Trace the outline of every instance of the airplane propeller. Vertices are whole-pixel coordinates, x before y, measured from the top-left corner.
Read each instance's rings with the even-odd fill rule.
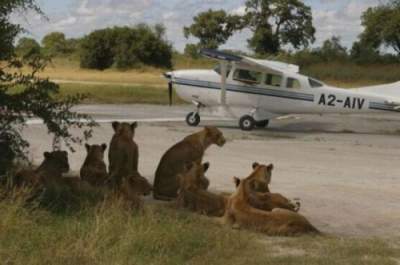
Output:
[[[173,86],[172,81],[170,81],[168,82],[168,86],[169,102],[169,106],[173,106],[172,105],[173,101],[172,103],[173,91]]]
[[[171,72],[167,72],[163,74],[165,78],[169,79],[168,86],[169,103],[169,106],[172,106],[173,93],[173,89],[172,76]]]

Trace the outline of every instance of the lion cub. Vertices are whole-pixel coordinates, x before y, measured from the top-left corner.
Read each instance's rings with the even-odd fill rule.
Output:
[[[149,195],[153,189],[153,188],[146,178],[142,177],[137,171],[136,173],[129,176],[123,178],[122,182],[120,186],[120,195],[124,201],[126,206],[131,209],[142,209],[143,203],[141,197]]]
[[[115,133],[111,141],[109,151],[109,170],[110,180],[113,186],[118,186],[122,183],[122,179],[138,171],[138,165],[139,153],[138,146],[133,139],[135,134],[135,130],[137,127],[137,123],[135,122],[131,124],[125,123],[113,122],[112,125]]]
[[[52,184],[61,182],[63,178],[62,174],[69,172],[70,168],[68,158],[68,153],[65,151],[55,151],[51,152],[44,152],[44,160],[39,167],[35,170],[23,170],[17,173],[14,179],[14,185],[18,187],[24,186],[24,185],[36,187],[42,185],[46,186]]]
[[[87,182],[93,186],[99,186],[104,185],[108,178],[108,176],[105,162],[104,161],[104,153],[107,147],[108,146],[104,143],[101,145],[94,145],[84,144],[87,151],[87,156],[80,170],[80,176],[82,180]]]
[[[224,215],[225,210],[226,200],[223,196],[212,193],[206,190],[202,184],[202,179],[205,179],[204,173],[208,170],[209,166],[208,162],[201,165],[200,163],[196,162],[192,162],[186,166],[186,173],[180,174],[179,177],[180,183],[180,187],[178,193],[177,203],[178,207],[184,208],[203,214],[210,216],[215,216],[220,217]]]
[[[253,174],[242,180],[235,178],[233,179],[238,185],[236,192],[228,199],[228,201],[224,217],[225,221],[230,224],[259,231],[272,236],[291,236],[305,234],[319,234],[320,232],[303,216],[295,212],[284,209],[275,209],[270,212],[254,208],[249,202],[249,197],[252,191],[252,180],[253,182],[255,177]]]
[[[210,145],[215,144],[221,147],[225,144],[226,141],[221,131],[214,127],[205,127],[202,131],[195,133],[184,138],[184,139],[173,146],[163,155],[157,168],[155,175],[153,195],[155,199],[162,200],[172,200],[176,198],[179,185],[178,175],[184,172],[184,166],[189,163],[193,162],[197,162],[201,163],[204,154],[206,150]],[[208,180],[204,180],[203,187],[208,188]]]

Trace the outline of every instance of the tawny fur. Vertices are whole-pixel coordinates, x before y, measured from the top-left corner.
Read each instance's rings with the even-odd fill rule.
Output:
[[[269,212],[257,209],[251,206],[249,202],[249,195],[251,191],[252,174],[248,178],[241,180],[236,191],[228,200],[224,218],[226,223],[262,232],[268,235],[275,236],[292,236],[306,234],[319,234],[319,231],[313,226],[309,222],[305,217],[295,212],[284,209],[274,209],[273,211]]]
[[[187,171],[187,172],[179,175],[180,183],[180,187],[178,193],[177,203],[178,207],[184,208],[203,214],[210,216],[215,216],[220,217],[224,215],[226,202],[227,200],[226,198],[220,195],[215,194],[206,190],[202,185],[200,179],[205,178],[204,174],[207,170],[209,166],[208,162],[202,165],[197,162],[193,162],[191,166]]]
[[[80,176],[83,181],[86,181],[90,184],[94,186],[102,186],[107,182],[108,176],[105,162],[104,161],[104,153],[107,147],[107,144],[97,145],[90,145],[86,144],[85,146],[87,151],[87,156],[80,170]]]
[[[267,211],[270,211],[276,208],[280,208],[298,212],[301,203],[294,203],[282,195],[278,193],[271,193],[268,185],[270,184],[272,176],[273,165],[271,164],[268,166],[259,164],[255,162],[253,165],[253,171],[251,175],[252,179],[250,183],[251,192],[249,194],[249,204],[255,208]],[[241,180],[237,179],[236,186],[238,186]]]
[[[153,194],[155,199],[162,200],[172,200],[176,198],[179,185],[178,175],[184,172],[184,165],[193,162],[201,163],[205,151],[210,145],[215,144],[222,147],[226,141],[222,133],[216,127],[206,127],[201,131],[188,136],[170,148],[162,157],[155,173],[154,188]],[[203,180],[204,182],[203,186],[208,188],[208,180]]]
[[[119,189],[119,193],[120,197],[124,200],[125,206],[132,209],[141,209],[143,206],[142,196],[146,196],[150,194],[153,188],[146,178],[142,177],[137,171],[135,174],[123,178],[122,182]]]
[[[23,170],[17,173],[14,179],[14,184],[19,187],[20,186],[29,186],[34,187],[50,185],[54,183],[61,182],[63,179],[62,174],[67,173],[70,168],[68,160],[68,153],[65,151],[56,151],[52,152],[44,152],[44,160],[38,168],[34,170]]]
[[[138,146],[133,139],[135,134],[135,130],[137,126],[136,122],[131,124],[125,123],[113,122],[112,125],[115,133],[112,138],[110,145],[109,152],[109,172],[111,184],[114,186],[119,186],[121,183],[123,178],[132,174],[138,171],[138,167],[139,153]]]

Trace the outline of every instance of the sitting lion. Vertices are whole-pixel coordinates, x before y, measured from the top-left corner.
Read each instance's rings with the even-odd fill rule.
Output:
[[[39,167],[35,170],[23,170],[17,173],[14,179],[14,185],[18,187],[25,186],[30,186],[34,187],[51,185],[51,184],[63,181],[62,173],[68,173],[70,168],[68,160],[68,153],[65,151],[55,151],[51,152],[44,152],[44,160]]]
[[[278,193],[271,193],[268,184],[270,183],[272,174],[273,166],[272,164],[268,166],[259,164],[255,162],[253,165],[252,180],[250,183],[251,192],[249,194],[249,201],[250,205],[258,209],[269,211],[276,208],[280,208],[298,212],[297,211],[300,209],[300,203],[298,202],[293,203],[288,199],[282,195]],[[238,187],[240,183],[240,179],[236,178],[236,187]]]
[[[268,235],[277,236],[292,236],[304,234],[319,234],[320,232],[303,216],[295,212],[284,209],[275,209],[270,212],[257,209],[250,205],[249,201],[249,197],[252,191],[252,181],[254,181],[254,176],[253,174],[242,180],[234,179],[238,186],[236,191],[228,200],[224,218],[225,222],[242,227],[251,229],[262,232]]]
[[[135,134],[135,130],[137,127],[137,121],[131,124],[125,123],[113,122],[112,126],[115,132],[110,143],[109,154],[109,172],[111,185],[115,187],[119,186],[122,182],[123,178],[138,171],[138,165],[139,153],[138,146],[133,139]]]
[[[90,184],[94,186],[99,186],[104,185],[107,180],[108,176],[105,162],[104,161],[104,153],[107,147],[107,144],[97,145],[93,145],[85,144],[87,152],[87,156],[80,170],[80,176],[83,181],[87,181]]]
[[[216,127],[205,127],[202,131],[195,133],[184,138],[184,139],[173,146],[163,155],[157,168],[155,175],[153,195],[155,199],[162,200],[172,200],[176,198],[179,185],[178,175],[184,172],[184,165],[193,162],[201,162],[205,151],[210,145],[215,144],[221,147],[225,144],[226,141],[222,133]],[[204,189],[208,187],[209,183],[207,179],[202,179]]]
[[[178,207],[184,208],[203,214],[210,216],[215,216],[220,217],[224,215],[226,202],[226,198],[220,195],[215,194],[210,192],[206,190],[202,184],[202,180],[206,171],[207,171],[209,167],[209,163],[205,163],[202,165],[197,162],[193,162],[185,167],[187,172],[179,175],[180,185],[177,201]]]

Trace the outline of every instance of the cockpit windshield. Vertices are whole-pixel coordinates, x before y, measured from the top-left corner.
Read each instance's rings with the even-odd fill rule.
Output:
[[[220,76],[221,74],[221,66],[218,64],[214,69],[214,71],[218,73]],[[228,64],[227,69],[226,77],[228,77],[231,71],[232,67],[229,65]]]

